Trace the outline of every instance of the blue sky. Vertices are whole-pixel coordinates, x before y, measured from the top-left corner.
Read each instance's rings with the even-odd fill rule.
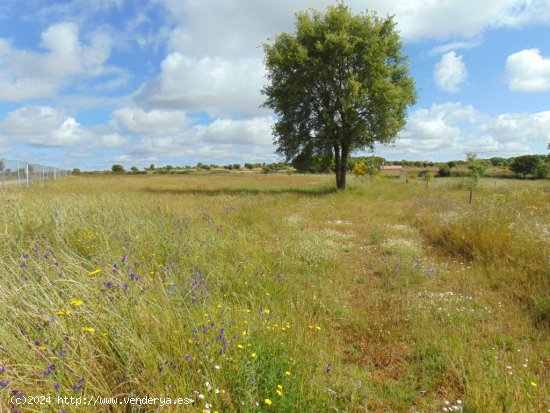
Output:
[[[262,51],[258,46],[270,36],[293,29],[294,12],[312,7],[323,11],[331,1],[269,0],[254,3],[246,0],[79,0],[52,1],[38,0],[2,0],[0,7],[0,158],[25,160],[48,165],[86,170],[107,169],[116,162],[129,166],[166,165],[277,161],[271,136],[272,112],[258,107],[263,101],[260,90],[265,81]],[[351,0],[346,3],[357,13],[367,9],[395,15],[418,91],[418,103],[410,109],[407,124],[393,147],[378,146],[375,153],[390,159],[433,160],[464,159],[467,152],[476,152],[483,157],[544,153],[550,138],[550,0],[399,0]]]

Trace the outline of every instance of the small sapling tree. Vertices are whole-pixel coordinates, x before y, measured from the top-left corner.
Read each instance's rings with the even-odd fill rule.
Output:
[[[428,190],[428,186],[430,181],[431,181],[434,179],[434,175],[432,172],[428,171],[423,174],[423,178],[426,183],[426,190]]]
[[[483,161],[477,158],[477,154],[473,153],[467,153],[467,160],[468,178],[466,182],[466,187],[470,192],[469,203],[472,204],[473,202],[473,196],[474,190],[479,184],[480,179],[486,172],[488,165]]]

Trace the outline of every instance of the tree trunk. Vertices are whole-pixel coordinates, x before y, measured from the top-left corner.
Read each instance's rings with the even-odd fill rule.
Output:
[[[341,151],[339,146],[335,145],[334,148],[335,164],[336,184],[338,189],[340,189],[341,175],[341,166],[342,160],[341,155]]]
[[[344,190],[346,186],[347,163],[348,155],[348,148],[344,146],[343,145],[341,153],[340,172],[340,181],[337,187],[340,190]]]

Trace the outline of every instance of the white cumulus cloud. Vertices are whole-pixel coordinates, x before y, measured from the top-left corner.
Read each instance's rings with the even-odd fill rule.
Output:
[[[203,157],[203,159],[253,159],[258,160],[275,158],[273,153],[271,129],[273,118],[268,116],[237,120],[226,118],[217,119],[209,124],[191,126],[177,134],[166,136],[144,136],[134,145],[130,149],[131,153],[141,155],[175,157]]]
[[[111,52],[111,40],[108,35],[99,31],[93,33],[87,43],[82,43],[79,37],[79,29],[76,24],[64,22],[49,26],[41,35],[41,45],[45,51],[41,52],[22,50],[13,47],[8,40],[0,38],[0,99],[11,101],[21,101],[55,96],[61,89],[77,79],[120,74],[119,70],[106,66],[106,62]]]
[[[86,145],[92,147],[114,148],[122,146],[127,143],[127,138],[113,131],[111,127],[100,127],[93,129],[86,128],[73,117],[62,111],[49,106],[25,106],[8,113],[0,124],[0,134],[7,142],[16,143],[24,142],[32,146],[43,147],[69,147],[75,145]]]
[[[437,87],[442,90],[453,93],[459,92],[460,86],[467,78],[467,74],[468,74],[466,66],[462,60],[462,56],[457,56],[454,50],[443,55],[440,61],[435,66],[434,77]]]
[[[114,111],[112,116],[118,125],[128,132],[146,135],[155,135],[159,136],[179,134],[186,129],[190,122],[186,112],[177,110],[161,110],[157,109],[148,111],[138,107],[124,107]]]
[[[509,83],[509,87],[512,91],[525,92],[542,92],[550,90],[550,57],[543,57],[539,49],[526,49],[510,55],[507,59],[506,67]]]
[[[228,114],[239,114],[248,115],[257,114],[263,101],[260,91],[264,83],[264,68],[260,59],[246,58],[232,60],[216,57],[191,58],[177,52],[168,55],[162,62],[160,75],[152,81],[143,86],[136,95],[136,102],[147,108],[158,108],[208,112],[212,116],[216,116]]]
[[[483,156],[514,156],[527,153],[533,153],[533,146],[550,140],[550,111],[545,111],[534,113],[504,113],[496,116],[492,116],[482,112],[470,105],[464,105],[458,102],[449,102],[442,104],[435,104],[428,108],[417,109],[409,116],[407,124],[396,143],[394,148],[379,148],[379,152],[385,156],[406,158],[417,157],[425,160],[430,153],[429,159],[436,160],[463,159],[466,152],[476,152]]]
[[[68,146],[83,142],[90,137],[90,133],[77,122],[74,118],[63,113],[51,107],[45,106],[26,106],[9,113],[0,125],[0,130],[4,136],[6,136],[13,141],[25,142],[31,145],[38,146],[57,147]]]

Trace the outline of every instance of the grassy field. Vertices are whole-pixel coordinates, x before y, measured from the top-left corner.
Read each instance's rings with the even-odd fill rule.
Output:
[[[550,193],[548,181],[483,180],[472,206],[458,178],[436,179],[426,190],[423,182],[380,179],[372,181],[350,178],[348,191],[336,193],[332,176],[226,174],[182,176],[76,176],[18,191],[14,188],[0,193],[0,412],[385,412],[550,412]],[[154,397],[193,399],[191,405],[101,405],[98,398],[95,406],[59,405],[58,396],[95,398]],[[16,405],[23,395],[52,397],[42,405]]]

